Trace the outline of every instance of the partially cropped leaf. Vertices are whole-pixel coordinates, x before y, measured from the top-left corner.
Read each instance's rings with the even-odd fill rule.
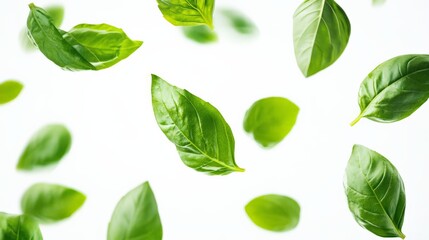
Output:
[[[0,212],[0,240],[43,240],[43,238],[37,222],[32,218],[28,216],[24,215],[12,215]]]
[[[56,163],[60,161],[65,154],[69,151],[71,145],[72,139],[71,134],[65,126],[57,124],[52,124],[44,127],[34,134],[30,140],[21,156],[17,165],[17,169],[24,170],[31,170],[37,168],[48,166]]]
[[[279,232],[292,230],[298,225],[300,216],[300,207],[298,203],[293,199],[289,197],[275,194],[270,194],[257,197],[252,200],[245,206],[245,210],[250,219],[258,226],[262,228],[267,230]]]
[[[405,235],[400,231],[403,223],[406,203],[404,184],[396,168],[383,156],[378,153],[360,145],[354,145],[352,153],[346,169],[344,184],[345,190],[347,196],[349,208],[359,225],[377,235],[383,237],[396,237],[405,238]]]
[[[170,141],[174,143],[179,154],[183,162],[188,166],[198,171],[205,172],[212,175],[225,175],[235,171],[245,171],[236,165],[234,155],[235,141],[231,130],[229,126],[218,110],[209,103],[203,100],[187,91],[171,85],[156,75],[152,75],[152,101],[154,113],[159,126]]]
[[[142,41],[133,41],[120,29],[107,24],[100,24],[96,25],[90,24],[79,24],[67,32],[57,28],[54,24],[46,11],[30,3],[30,14],[28,18],[27,25],[29,31],[29,35],[40,50],[46,57],[59,66],[65,69],[72,70],[99,70],[107,68],[126,58],[142,45]]]
[[[56,222],[69,217],[82,206],[86,199],[86,196],[78,191],[64,186],[52,184],[39,183],[31,186],[23,195],[21,201],[21,206],[22,210],[25,214],[33,216],[41,222],[46,223]]]
[[[404,55],[393,58],[379,65],[365,78],[361,84],[359,92],[359,104],[361,111],[360,115],[350,124],[353,125],[363,117],[379,122],[393,122],[401,120],[409,116],[418,109],[421,105],[425,103],[429,97],[429,55]]]
[[[251,133],[256,141],[264,147],[270,147],[274,146],[281,141],[291,130],[295,124],[299,111],[299,107],[289,100],[282,97],[270,97],[268,98],[260,99],[254,103],[246,113],[244,120],[244,128],[246,132]]]
[[[163,235],[162,226],[155,197],[148,182],[146,182],[127,193],[121,200],[120,200],[115,209],[109,224],[107,240],[161,240]]]
[[[304,75],[308,77],[326,68],[332,64],[341,56],[347,45],[351,30],[350,22],[346,14],[340,6],[333,0],[305,0],[298,8],[295,12],[293,22],[293,32],[295,55],[298,65]]]
[[[245,34],[247,35],[254,34],[257,30],[256,26],[255,25],[251,20],[241,13],[235,10],[231,9],[223,9],[221,12],[227,19],[234,30],[241,34]]]
[[[387,1],[385,0],[372,0],[374,6],[375,5],[380,5],[385,3]]]
[[[217,41],[217,34],[212,30],[208,27],[204,25],[199,26],[183,27],[183,32],[186,37],[196,42],[201,43],[212,43]]]
[[[187,26],[206,25],[212,29],[213,29],[213,13],[215,1],[213,0],[157,0],[158,6],[164,17],[168,21],[174,25],[179,26]]]
[[[19,82],[13,80],[9,80],[2,83],[0,83],[0,104],[4,104],[9,102],[15,99],[20,93],[23,88],[23,85]]]

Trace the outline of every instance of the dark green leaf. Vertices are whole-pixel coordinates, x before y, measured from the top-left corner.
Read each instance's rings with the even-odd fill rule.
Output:
[[[196,42],[201,43],[212,43],[217,41],[217,34],[208,27],[204,25],[199,26],[183,27],[183,32],[186,37]]]
[[[43,238],[37,222],[30,217],[25,215],[18,215],[20,216],[6,214],[0,212],[0,240],[43,240]]]
[[[212,29],[213,29],[213,20],[214,0],[157,0],[158,6],[164,17],[168,21],[174,25],[179,26],[187,26],[206,25]]]
[[[86,199],[86,196],[76,190],[66,187],[58,185],[42,183],[38,183],[31,186],[23,195],[21,201],[21,205],[22,211],[26,214],[34,217],[41,222],[46,223],[56,222],[69,217],[82,206]]]
[[[259,100],[253,104],[247,112],[244,118],[244,128],[246,132],[253,134],[255,140],[264,147],[273,147],[283,139],[291,130],[295,124],[299,110],[299,107],[289,100],[282,97],[270,97]]]
[[[256,33],[257,29],[254,23],[249,19],[241,13],[235,10],[229,9],[223,9],[221,12],[228,20],[231,25],[235,30],[241,34],[245,34],[248,35]]]
[[[17,169],[24,170],[31,170],[39,167],[43,167],[54,164],[61,160],[64,155],[69,151],[71,145],[72,139],[71,134],[65,126],[57,124],[52,124],[44,127],[34,134],[30,140],[21,156],[17,165]]]
[[[333,0],[307,0],[299,6],[294,15],[293,31],[296,61],[304,76],[308,77],[326,68],[335,62],[340,56],[346,47],[348,42],[351,30],[350,23],[343,9]]]
[[[4,104],[9,102],[15,99],[20,93],[23,88],[23,85],[19,82],[13,80],[9,80],[0,84],[0,104]]]
[[[161,240],[163,235],[161,222],[155,197],[148,182],[146,182],[127,193],[119,202],[113,213],[108,230],[108,240]]]
[[[362,82],[359,91],[359,104],[361,111],[360,115],[350,124],[355,124],[363,117],[379,122],[393,122],[401,120],[409,116],[419,108],[422,104],[426,102],[429,97],[429,55],[402,55],[389,60],[376,67]]]
[[[285,196],[273,194],[270,194],[257,197],[250,201],[245,207],[246,212],[252,221],[258,226],[262,228],[267,230],[279,232],[284,231],[288,231],[294,229],[298,224],[300,216],[300,207],[298,203],[293,199]]]
[[[156,75],[152,75],[152,100],[153,108],[158,125],[171,142],[175,144],[181,158],[186,165],[198,171],[205,172],[212,175],[225,175],[235,171],[243,172],[244,170],[237,166],[234,159],[234,155],[235,141],[231,130],[229,126],[218,110],[209,103],[201,99],[187,91],[171,85]]]
[[[354,145],[352,153],[346,169],[344,184],[345,190],[347,196],[349,208],[359,225],[365,228],[375,234],[382,237],[396,237],[405,238],[405,235],[400,231],[403,223],[406,204],[405,190],[403,182],[396,168],[383,156],[378,153],[360,145]]]

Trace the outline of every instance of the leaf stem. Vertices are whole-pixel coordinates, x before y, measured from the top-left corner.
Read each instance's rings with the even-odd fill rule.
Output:
[[[359,116],[350,123],[350,126],[354,126],[358,121],[359,123],[359,120],[363,117],[362,114],[362,112]]]

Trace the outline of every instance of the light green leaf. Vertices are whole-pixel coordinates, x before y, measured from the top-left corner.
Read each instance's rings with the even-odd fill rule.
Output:
[[[349,208],[359,225],[377,235],[383,237],[399,237],[404,239],[405,235],[400,231],[403,223],[406,204],[405,190],[403,182],[396,168],[383,156],[378,153],[360,145],[354,145],[352,153],[346,169],[344,183],[345,191],[347,196]]]
[[[299,67],[304,75],[308,77],[326,68],[332,64],[340,57],[347,45],[350,35],[351,29],[349,20],[341,7],[333,0],[305,0],[298,8],[295,12],[293,22],[293,31],[295,52],[295,56]]]
[[[165,19],[171,23],[176,26],[187,26],[206,25],[212,29],[213,29],[213,20],[214,0],[157,0],[159,8],[163,15]]]
[[[217,34],[208,27],[204,25],[200,26],[183,27],[183,32],[186,37],[196,42],[205,44],[206,43],[212,43],[218,41]]]
[[[264,147],[272,147],[282,141],[285,136],[289,133],[295,124],[299,111],[299,107],[289,100],[282,97],[270,97],[268,98],[260,99],[254,103],[246,113],[244,120],[244,128],[246,132],[251,133],[256,141]]]
[[[257,32],[257,28],[253,22],[248,18],[241,13],[235,10],[231,9],[222,9],[221,12],[228,20],[230,24],[233,28],[235,30],[239,33],[242,34],[249,35],[253,34]]]
[[[156,75],[152,75],[152,101],[154,113],[159,126],[170,141],[174,143],[179,154],[184,164],[198,171],[205,172],[212,175],[225,175],[235,171],[242,172],[245,170],[238,167],[235,162],[234,155],[235,141],[231,130],[229,126],[218,110],[209,103],[201,99],[187,91],[171,85]]]
[[[372,0],[373,5],[381,5],[385,3],[387,1],[385,0]]]
[[[0,104],[4,104],[9,102],[13,100],[19,95],[23,88],[23,86],[21,83],[14,80],[8,80],[0,84]]]
[[[38,223],[29,216],[22,215],[16,216],[18,215],[12,215],[0,212],[0,240],[43,240],[43,239]]]
[[[298,203],[293,199],[285,196],[273,194],[270,194],[257,197],[252,200],[245,206],[245,210],[250,219],[258,226],[262,228],[267,230],[279,232],[292,230],[298,225],[300,216],[300,207]]]
[[[391,59],[379,65],[365,78],[361,84],[359,92],[359,104],[361,111],[360,115],[350,124],[353,126],[363,117],[379,122],[393,122],[401,120],[409,116],[418,109],[421,105],[425,103],[429,97],[429,55],[403,55]]]
[[[42,183],[38,183],[31,186],[23,195],[21,201],[21,205],[22,211],[26,214],[34,217],[41,222],[46,223],[56,222],[69,217],[82,206],[86,199],[85,195],[73,189],[59,185]]]
[[[22,170],[34,170],[32,169],[48,166],[56,163],[60,161],[64,155],[68,152],[71,146],[72,138],[70,133],[66,127],[62,125],[56,124],[52,124],[44,127],[34,134],[30,140],[21,156],[17,165],[17,169]]]
[[[148,182],[146,182],[127,193],[119,202],[113,213],[108,230],[108,240],[161,240],[163,235],[161,222],[155,197]]]

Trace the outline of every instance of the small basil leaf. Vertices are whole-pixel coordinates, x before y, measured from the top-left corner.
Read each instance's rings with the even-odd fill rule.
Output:
[[[187,26],[206,25],[212,29],[213,29],[213,20],[214,0],[157,0],[159,8],[163,15],[165,19],[171,23],[176,26]]]
[[[39,49],[46,57],[59,66],[65,69],[74,70],[93,70],[96,68],[79,54],[77,50],[70,45],[63,37],[62,34],[53,23],[51,18],[47,12],[43,9],[38,7],[32,3],[29,5],[30,9],[30,13],[27,20],[27,27],[31,38],[38,47]]]
[[[264,229],[277,232],[288,231],[294,229],[298,224],[300,216],[300,207],[298,203],[293,199],[285,196],[273,194],[270,194],[257,197],[252,200],[245,206],[245,210],[250,219],[258,226]]]
[[[30,217],[25,215],[19,215],[19,216],[2,213],[0,211],[0,239],[3,240],[43,240],[43,239],[38,223]]]
[[[228,20],[230,24],[233,28],[235,30],[239,33],[241,34],[250,35],[256,33],[257,29],[254,23],[249,19],[241,13],[235,10],[229,9],[223,9],[221,12]]]
[[[73,189],[63,186],[53,184],[39,183],[31,186],[23,195],[21,201],[21,205],[22,211],[26,214],[34,217],[41,222],[46,223],[56,222],[69,217],[82,206],[86,199],[85,195]]]
[[[92,24],[81,24],[74,27],[63,35],[64,39],[78,51],[80,55],[84,57],[89,62],[98,70],[108,68],[131,55],[135,51],[142,45],[143,41],[134,41],[129,38],[122,29],[106,24],[100,24],[96,25]]]
[[[245,114],[244,121],[244,128],[246,132],[251,133],[256,141],[264,147],[272,147],[279,143],[291,130],[295,124],[299,111],[299,107],[289,100],[282,97],[269,97],[256,101]]]
[[[17,165],[17,169],[22,170],[31,170],[36,168],[43,167],[54,164],[60,161],[65,154],[69,151],[71,145],[72,139],[71,134],[65,126],[57,124],[52,124],[44,127],[34,134],[27,145],[21,156]]]
[[[183,27],[183,32],[186,37],[196,42],[201,43],[212,43],[218,41],[217,34],[208,27],[204,25],[199,26]]]
[[[429,97],[429,55],[403,55],[391,59],[379,65],[365,78],[361,84],[359,92],[359,104],[361,111],[360,115],[350,124],[353,126],[363,117],[379,122],[393,122],[401,120],[409,116],[418,109],[421,105],[425,103]]]
[[[326,68],[335,62],[339,58],[346,47],[348,42],[351,30],[349,19],[341,7],[333,0],[305,0],[298,8],[295,12],[293,19],[293,33],[295,54],[298,65],[304,76],[308,77]]]
[[[170,141],[174,143],[183,163],[197,171],[205,172],[212,175],[225,175],[235,171],[241,172],[245,171],[236,165],[234,158],[235,141],[231,130],[229,126],[218,110],[209,103],[201,99],[187,91],[171,85],[156,75],[152,75],[152,101],[154,113],[159,126]]]
[[[373,5],[379,5],[384,4],[386,0],[373,0],[372,3],[373,1]]]
[[[374,151],[360,145],[354,145],[352,153],[346,169],[344,182],[345,192],[347,196],[349,208],[359,225],[377,235],[383,237],[396,237],[405,238],[405,235],[400,231],[403,223],[406,204],[405,190],[403,182],[397,170],[385,157]]]
[[[13,80],[9,80],[2,83],[0,83],[0,104],[4,104],[9,102],[13,100],[19,95],[23,88],[23,85],[19,82]]]
[[[108,240],[161,240],[163,235],[162,226],[155,197],[148,182],[146,182],[127,193],[119,202],[113,213],[108,230]]]

